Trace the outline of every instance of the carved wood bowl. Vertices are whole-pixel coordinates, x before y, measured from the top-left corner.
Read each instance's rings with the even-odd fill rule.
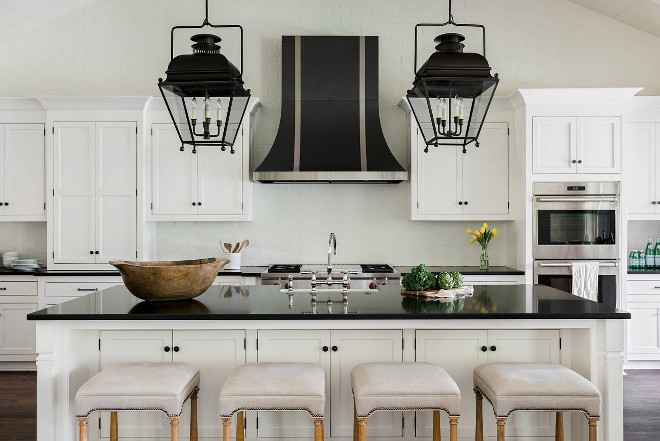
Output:
[[[205,292],[212,284],[221,268],[230,261],[225,258],[208,258],[194,260],[141,262],[133,261],[113,261],[109,263],[118,269],[127,288],[134,296],[144,300],[173,300],[190,299],[198,296]]]

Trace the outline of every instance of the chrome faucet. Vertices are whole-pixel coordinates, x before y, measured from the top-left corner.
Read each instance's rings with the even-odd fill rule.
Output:
[[[336,255],[336,251],[337,245],[336,235],[334,233],[330,233],[329,241],[328,256],[328,264],[327,268],[328,276],[328,281],[330,281],[330,275],[332,271],[331,257],[333,254]]]

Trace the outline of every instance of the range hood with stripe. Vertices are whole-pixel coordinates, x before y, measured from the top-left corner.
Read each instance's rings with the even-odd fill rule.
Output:
[[[385,140],[380,123],[378,103],[378,37],[372,36],[282,36],[282,102],[280,126],[274,144],[264,160],[253,173],[253,179],[264,183],[283,182],[369,182],[392,183],[408,180],[407,171],[401,166],[391,152]]]

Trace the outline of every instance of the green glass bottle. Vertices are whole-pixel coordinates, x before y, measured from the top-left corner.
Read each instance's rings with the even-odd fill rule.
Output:
[[[647,243],[645,251],[645,269],[652,270],[655,266],[655,251],[654,246],[652,242],[652,237],[647,237]]]
[[[654,269],[656,270],[660,270],[660,237],[656,237],[655,250]]]

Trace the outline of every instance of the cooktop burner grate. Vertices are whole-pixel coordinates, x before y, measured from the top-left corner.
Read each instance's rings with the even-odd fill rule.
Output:
[[[389,265],[385,264],[361,264],[362,272],[365,273],[392,273],[394,272],[393,268]]]
[[[299,273],[301,269],[302,265],[300,264],[276,264],[270,266],[267,272],[270,273]]]

